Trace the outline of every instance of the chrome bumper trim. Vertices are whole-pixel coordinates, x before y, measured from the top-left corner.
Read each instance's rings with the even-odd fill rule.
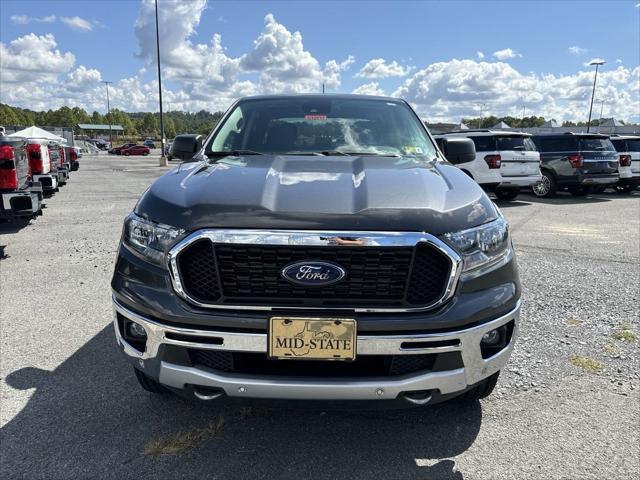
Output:
[[[405,355],[460,351],[462,356],[464,368],[455,370],[399,377],[389,377],[354,379],[328,379],[252,376],[230,374],[172,364],[157,358],[159,348],[162,343],[202,349],[267,353],[267,334],[205,331],[195,329],[171,327],[152,321],[125,308],[113,297],[115,330],[117,341],[127,356],[145,371],[155,371],[160,382],[173,388],[182,389],[189,385],[223,389],[228,396],[265,398],[308,399],[385,399],[396,398],[401,392],[437,389],[443,394],[456,392],[476,383],[498,371],[507,363],[517,337],[520,303],[510,312],[498,318],[478,326],[450,332],[425,334],[389,335],[357,335],[357,355]],[[481,358],[480,342],[484,334],[511,321],[516,320],[510,343],[501,351],[489,359]],[[142,325],[148,333],[146,351],[142,353],[133,348],[120,336],[116,312]],[[167,332],[207,338],[222,338],[221,345],[175,340],[166,336]],[[423,343],[449,341],[450,345],[442,346],[428,346]],[[419,342],[423,344],[418,348],[408,348],[410,344]],[[382,388],[383,394],[376,393]]]

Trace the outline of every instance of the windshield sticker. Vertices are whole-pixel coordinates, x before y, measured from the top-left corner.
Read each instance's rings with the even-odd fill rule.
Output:
[[[305,121],[306,120],[326,120],[327,118],[327,116],[326,115],[314,114],[308,114],[304,116]]]
[[[423,154],[423,150],[421,147],[409,146],[404,146],[403,149],[404,154],[408,155],[415,154]]]

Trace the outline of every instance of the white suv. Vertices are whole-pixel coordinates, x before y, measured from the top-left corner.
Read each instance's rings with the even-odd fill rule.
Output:
[[[612,135],[610,139],[619,155],[619,169],[620,181],[613,186],[618,192],[625,193],[631,192],[636,186],[640,185],[640,136],[626,136]]]
[[[447,133],[435,137],[436,139],[450,136],[470,138],[474,142],[476,149],[476,157],[474,161],[456,165],[474,179],[483,189],[494,192],[499,199],[506,200],[512,200],[516,198],[521,187],[531,187],[541,180],[540,161],[540,155],[529,134],[520,132],[510,132],[491,130],[467,130]]]

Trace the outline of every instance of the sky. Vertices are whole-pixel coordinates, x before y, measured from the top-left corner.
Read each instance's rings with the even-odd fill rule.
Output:
[[[559,120],[587,120],[594,70],[591,59],[607,60],[599,71],[594,114],[636,122],[640,122],[640,4],[638,0],[580,1],[324,1],[257,1],[158,0],[164,110],[225,110],[236,98],[254,94],[320,92],[324,83],[326,92],[375,94],[405,98],[428,121],[459,121],[462,117],[538,115]],[[110,81],[110,106],[129,111],[158,111],[158,99],[154,0],[82,0],[64,1],[0,0],[0,102],[36,110],[79,106],[90,112],[107,110],[104,80]]]

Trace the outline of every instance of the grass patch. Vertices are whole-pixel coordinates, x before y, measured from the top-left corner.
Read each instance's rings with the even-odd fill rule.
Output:
[[[603,351],[609,354],[615,355],[616,354],[620,353],[620,351],[618,347],[612,344],[608,343],[603,346]]]
[[[224,418],[220,417],[209,423],[206,427],[200,428],[194,428],[165,436],[157,439],[151,440],[144,445],[144,455],[150,456],[171,455],[180,454],[192,450],[205,441],[215,437],[221,433],[224,422]]]
[[[583,369],[584,370],[591,373],[597,373],[601,371],[603,367],[602,363],[596,360],[589,357],[578,355],[573,355],[570,360],[573,365]]]
[[[573,317],[570,317],[566,322],[568,326],[577,326],[582,324],[583,322],[580,320]]]
[[[620,331],[614,332],[612,336],[615,340],[618,340],[628,342],[633,342],[637,340],[637,335],[633,332],[629,330],[622,330]]]

